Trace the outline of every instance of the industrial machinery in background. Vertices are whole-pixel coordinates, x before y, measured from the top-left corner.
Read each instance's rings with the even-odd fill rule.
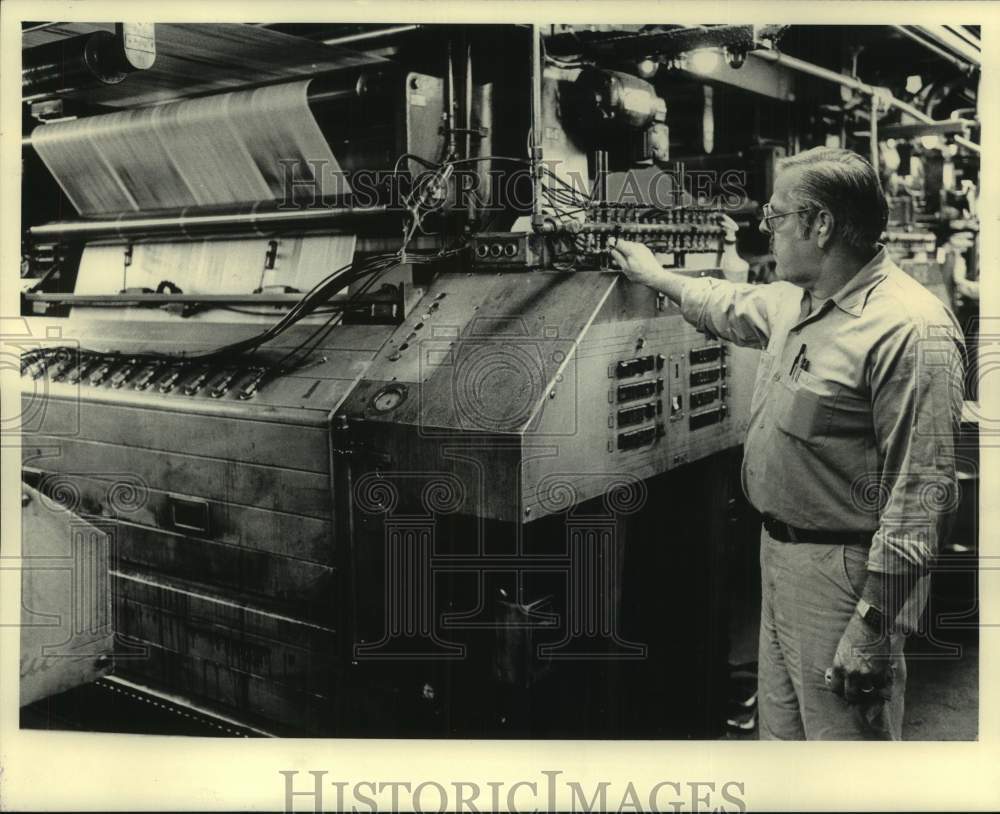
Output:
[[[111,548],[110,583],[114,600],[114,679],[205,715],[206,710],[273,734],[509,737],[714,737],[725,717],[726,631],[723,566],[730,475],[746,423],[756,358],[683,322],[675,306],[609,268],[609,239],[641,240],[677,271],[720,277],[738,229],[769,196],[775,161],[794,147],[787,104],[802,90],[772,58],[784,28],[737,26],[380,26],[39,24],[25,28],[22,326],[3,340],[21,352],[23,477],[46,498],[101,528]],[[758,111],[751,135],[735,143],[726,119],[745,108]],[[717,76],[698,62],[706,51],[722,56]],[[742,249],[753,248],[749,229],[739,230]]]

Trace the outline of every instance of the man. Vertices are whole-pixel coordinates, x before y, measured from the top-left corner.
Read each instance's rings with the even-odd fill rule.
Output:
[[[863,158],[847,150],[816,148],[783,161],[759,229],[770,235],[778,281],[767,285],[738,284],[709,278],[691,278],[663,269],[645,246],[618,240],[611,256],[629,278],[666,293],[694,326],[738,344],[763,349],[754,389],[742,473],[744,491],[765,520],[761,538],[762,593],[758,694],[760,735],[764,739],[900,739],[905,671],[902,634],[912,627],[947,512],[955,503],[953,443],[962,403],[962,347],[958,327],[949,311],[929,292],[894,265],[877,241],[887,223],[887,207],[877,174]]]

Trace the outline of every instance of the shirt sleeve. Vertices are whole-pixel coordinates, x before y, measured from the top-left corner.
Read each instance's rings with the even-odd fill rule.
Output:
[[[680,304],[682,315],[700,331],[712,333],[737,345],[758,348],[766,348],[771,332],[771,325],[782,286],[778,284],[758,284],[738,283],[712,278],[693,278],[686,280]]]
[[[955,442],[961,416],[964,387],[963,346],[957,329],[930,331],[910,326],[893,331],[873,349],[869,370],[875,437],[883,466],[878,485],[883,505],[869,555],[868,570],[886,574],[925,574],[958,500],[955,466]]]

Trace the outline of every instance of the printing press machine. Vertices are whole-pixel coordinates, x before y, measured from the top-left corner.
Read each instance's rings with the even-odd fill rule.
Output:
[[[725,699],[726,653],[721,560],[734,450],[742,441],[754,359],[690,328],[671,303],[608,268],[607,240],[619,236],[646,242],[667,264],[693,275],[718,275],[727,220],[717,207],[613,200],[607,191],[629,171],[666,163],[666,101],[608,50],[607,66],[566,66],[544,54],[553,26],[411,26],[392,48],[358,34],[328,44],[257,25],[92,26],[63,23],[25,34],[25,267],[20,334],[5,339],[21,349],[23,479],[49,501],[107,535],[115,642],[96,672],[278,735],[701,737],[717,735]],[[712,36],[749,47],[750,26],[721,26]],[[489,203],[462,197],[462,184],[489,190]]]

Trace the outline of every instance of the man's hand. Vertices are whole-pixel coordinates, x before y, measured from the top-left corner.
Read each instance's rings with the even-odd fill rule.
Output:
[[[664,270],[653,254],[644,244],[619,239],[611,238],[608,243],[611,257],[622,271],[631,281],[641,283],[656,288],[662,283],[664,276]]]
[[[833,666],[826,671],[826,680],[831,689],[850,703],[870,703],[887,699],[893,678],[889,633],[875,631],[864,622],[858,614],[854,613],[841,638],[834,657]]]
[[[620,269],[631,281],[643,284],[662,292],[675,302],[680,302],[687,279],[681,275],[663,268],[650,250],[644,244],[611,238],[609,248],[611,257]]]

